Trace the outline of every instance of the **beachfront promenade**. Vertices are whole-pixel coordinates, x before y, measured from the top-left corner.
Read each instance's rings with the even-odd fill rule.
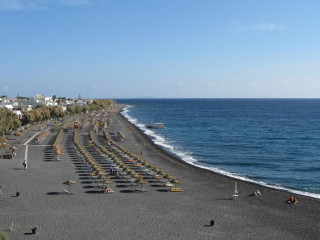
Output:
[[[185,192],[170,192],[171,187],[166,187],[151,176],[145,177],[148,182],[142,186],[148,191],[144,192],[136,191],[137,186],[124,178],[117,178],[109,173],[110,166],[104,156],[90,141],[88,131],[93,129],[93,124],[81,129],[78,136],[79,143],[115,184],[109,184],[115,193],[104,194],[95,179],[87,168],[85,159],[74,145],[74,129],[69,128],[64,131],[61,143],[64,153],[57,160],[51,148],[59,131],[50,131],[40,144],[35,144],[34,138],[25,145],[21,144],[15,159],[0,159],[0,183],[4,197],[0,197],[0,230],[4,230],[9,239],[173,239],[320,239],[320,200],[297,196],[299,203],[292,205],[284,203],[292,194],[238,181],[239,198],[232,200],[234,180],[208,171],[191,166],[161,151],[158,153],[156,148],[149,139],[120,115],[114,113],[105,118],[112,117],[113,123],[108,125],[107,132],[121,132],[125,135],[124,142],[117,143],[142,159],[182,181],[179,185]],[[111,147],[104,139],[103,131],[94,134],[95,141],[105,148]],[[28,142],[30,136],[40,132],[33,128],[21,138],[22,143]],[[77,182],[70,186],[72,194],[65,194],[63,190],[70,190],[68,186],[62,183],[68,180],[73,180]],[[249,196],[258,187],[263,195],[258,197]],[[26,156],[27,149],[28,170],[23,170],[22,162]],[[39,230],[34,236],[30,230],[35,227]],[[215,226],[210,226],[210,220],[215,220]],[[92,116],[98,121],[102,116]],[[9,231],[12,223],[15,231]],[[20,192],[20,196],[16,198],[16,192]]]

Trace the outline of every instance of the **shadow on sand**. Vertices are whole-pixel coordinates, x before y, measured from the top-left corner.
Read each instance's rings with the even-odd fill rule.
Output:
[[[47,195],[59,195],[63,193],[60,192],[48,192]]]
[[[94,194],[100,194],[104,192],[100,190],[88,190],[90,191],[86,191],[85,193]]]
[[[24,170],[24,168],[13,168],[13,170]]]
[[[168,192],[170,190],[166,189],[159,189],[156,191],[161,192]]]
[[[124,193],[132,193],[136,191],[131,190],[122,190],[119,192]]]

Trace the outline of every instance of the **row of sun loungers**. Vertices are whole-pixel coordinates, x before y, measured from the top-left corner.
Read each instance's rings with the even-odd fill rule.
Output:
[[[47,130],[42,131],[38,137],[37,135],[37,139],[36,137],[35,141],[37,144],[41,144],[41,143],[44,139],[49,133],[50,129],[45,129]]]
[[[63,135],[63,129],[60,129],[60,130],[56,137],[54,142],[51,146],[53,150],[56,155],[60,155],[64,154],[64,152],[63,148],[61,144],[61,142]]]
[[[98,151],[99,151],[101,155],[107,159],[111,159],[109,163],[118,173],[119,178],[125,179],[133,185],[140,179],[147,180],[151,180],[160,183],[165,187],[174,187],[178,183],[182,182],[173,176],[167,173],[161,169],[157,166],[149,163],[144,160],[140,157],[132,153],[127,149],[119,145],[112,140],[106,131],[104,131],[106,147],[101,145],[96,139],[93,132],[89,132],[89,138],[93,147]],[[172,190],[176,192],[178,191],[178,189],[182,190],[181,188],[177,188]]]
[[[110,193],[114,192],[112,189],[107,187],[107,184],[111,184],[114,182],[109,179],[109,178],[107,174],[104,170],[96,161],[92,156],[79,141],[79,131],[74,131],[73,141],[80,155],[83,157],[84,161],[87,165],[87,171],[89,176],[97,183],[97,187],[99,187],[103,193]]]

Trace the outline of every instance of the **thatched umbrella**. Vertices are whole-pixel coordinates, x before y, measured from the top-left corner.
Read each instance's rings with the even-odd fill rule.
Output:
[[[96,170],[96,175],[106,175],[106,172],[102,170],[98,170],[97,172]]]
[[[149,167],[153,169],[159,169],[158,166],[157,166],[153,164],[152,163]]]
[[[23,133],[21,132],[16,132],[15,135],[19,137],[23,136]]]
[[[134,182],[137,182],[135,183],[141,184],[141,192],[142,190],[142,185],[148,183],[148,181],[144,179],[140,178]]]
[[[132,170],[131,170],[128,172],[126,173],[132,176],[136,174],[137,173]]]
[[[143,176],[137,173],[135,174],[134,174],[130,177],[134,178],[138,178],[136,179],[143,178]]]
[[[105,179],[100,182],[105,185],[113,184],[115,183],[111,180],[109,179]]]
[[[105,180],[109,178],[105,175],[98,175],[98,178],[101,182],[101,180]]]
[[[159,170],[161,171],[157,171],[157,174],[163,175],[163,176],[168,174],[163,170]]]
[[[173,175],[167,174],[163,176],[164,179],[168,179],[168,180],[172,179],[176,179],[175,178]]]
[[[175,188],[176,186],[176,184],[180,184],[182,181],[178,179],[174,178],[174,179],[170,181],[171,183],[175,184]]]
[[[70,180],[63,182],[64,185],[68,185],[69,187],[69,193],[71,190],[71,185],[75,184],[76,182],[77,181]]]
[[[5,138],[0,138],[0,143],[8,143],[8,140]]]

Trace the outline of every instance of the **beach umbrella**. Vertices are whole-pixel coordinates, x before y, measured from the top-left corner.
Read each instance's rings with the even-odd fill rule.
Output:
[[[159,170],[161,171],[157,171],[157,174],[163,175],[163,176],[168,174],[163,170]]]
[[[3,143],[8,143],[8,140],[4,138],[0,138],[0,142]]]
[[[140,184],[141,184],[141,192],[142,190],[142,185],[148,183],[148,181],[144,179],[140,178],[134,182]]]
[[[19,137],[23,136],[23,133],[19,132],[16,132],[15,135]]]
[[[105,180],[109,178],[105,175],[98,175],[98,178],[101,182],[101,180]]]
[[[64,185],[68,185],[69,187],[69,191],[70,193],[71,185],[72,185],[76,183],[76,181],[70,180],[63,182]]]
[[[153,171],[157,173],[162,171],[162,169],[160,169],[157,167],[158,168],[153,168]]]
[[[125,172],[130,172],[132,170],[128,167],[126,166],[124,167],[123,167],[122,171]]]
[[[178,179],[174,178],[174,179],[170,181],[171,183],[175,184],[175,188],[176,186],[176,184],[180,184],[182,181]]]
[[[132,176],[135,174],[136,174],[133,170],[129,170],[131,171],[128,171],[128,174]]]
[[[153,169],[159,169],[158,166],[157,166],[153,164],[152,163],[149,167]]]
[[[107,185],[108,184],[113,184],[115,183],[111,180],[109,179],[105,179],[100,182]]]
[[[169,180],[170,179],[175,179],[175,177],[173,175],[167,174],[162,177]]]
[[[96,172],[96,175],[105,175],[106,174],[105,171],[99,170]]]
[[[132,178],[143,178],[143,176],[137,173],[135,174],[134,175],[133,173]]]

